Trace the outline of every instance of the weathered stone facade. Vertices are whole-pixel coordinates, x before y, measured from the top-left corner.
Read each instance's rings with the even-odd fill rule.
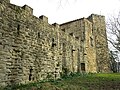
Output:
[[[55,79],[60,78],[60,76],[63,72],[67,70],[68,73],[73,72],[85,72],[89,73],[90,72],[94,73],[101,72],[108,72],[109,70],[109,60],[108,49],[106,32],[105,27],[105,20],[104,16],[99,15],[95,15],[93,14],[87,18],[83,18],[68,22],[60,25],[56,23],[52,24],[52,25],[48,23],[48,18],[45,16],[41,16],[38,18],[34,16],[33,15],[33,10],[30,6],[25,5],[22,7],[11,4],[10,5],[10,0],[1,0],[0,3],[0,85],[7,85],[12,84],[27,83],[33,81],[37,81],[45,79]]]

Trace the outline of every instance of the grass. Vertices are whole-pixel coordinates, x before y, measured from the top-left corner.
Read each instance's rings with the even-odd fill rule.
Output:
[[[5,87],[7,88],[3,90],[120,90],[120,73],[104,74],[98,73],[100,74],[82,74],[78,73],[76,74],[72,74],[69,76],[65,76],[61,79],[55,81],[53,80],[46,81],[44,82],[45,81],[41,82],[31,83],[24,85],[18,85],[11,87]]]

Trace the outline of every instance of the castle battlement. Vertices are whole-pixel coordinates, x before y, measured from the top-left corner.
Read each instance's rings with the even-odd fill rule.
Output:
[[[0,77],[1,75],[0,82],[0,86],[3,86],[15,84],[26,83],[33,82],[46,79],[56,79],[61,78],[61,74],[68,74],[77,72],[81,73],[85,72],[87,73],[92,72],[90,73],[105,72],[109,72],[109,59],[107,39],[106,31],[105,26],[105,17],[100,15],[95,15],[93,14],[87,18],[82,18],[71,21],[61,24],[60,25],[56,23],[52,24],[52,25],[48,23],[48,17],[47,17],[43,15],[39,17],[39,18],[33,15],[33,9],[25,4],[23,7],[21,7],[10,3],[10,0],[3,0],[1,1],[0,2]]]
[[[47,17],[43,15],[42,14],[39,18],[44,22],[48,23],[48,17]]]
[[[27,5],[24,5],[22,8],[28,12],[29,14],[33,15],[33,9]]]

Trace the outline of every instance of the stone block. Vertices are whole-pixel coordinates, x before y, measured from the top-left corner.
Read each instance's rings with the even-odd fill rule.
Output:
[[[33,10],[30,6],[26,5],[25,4],[22,8],[27,11],[30,15],[33,15]]]
[[[42,21],[48,23],[48,17],[47,17],[43,15],[39,17]]]

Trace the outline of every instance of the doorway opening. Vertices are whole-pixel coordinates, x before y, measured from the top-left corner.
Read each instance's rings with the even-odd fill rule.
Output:
[[[85,71],[85,63],[81,63],[81,71]]]

